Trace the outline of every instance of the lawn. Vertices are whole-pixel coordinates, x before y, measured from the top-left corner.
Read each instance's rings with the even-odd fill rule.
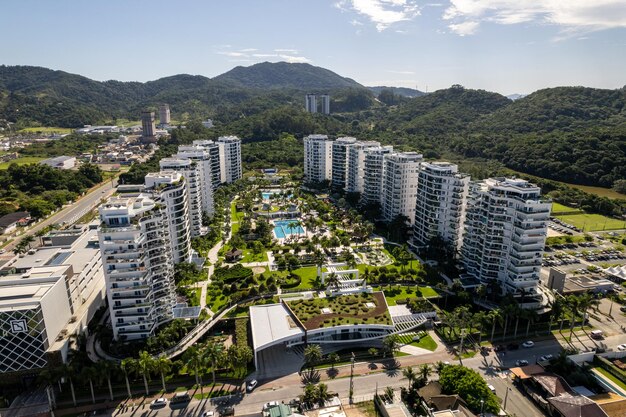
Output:
[[[0,169],[6,169],[8,168],[10,164],[15,163],[19,165],[23,165],[27,164],[36,163],[46,158],[38,157],[22,157],[6,162],[0,163]]]
[[[418,334],[420,338],[419,337],[419,341],[413,341],[414,335],[410,334],[400,335],[400,340],[402,344],[407,345],[413,346],[429,350],[430,351],[435,351],[437,347],[436,341],[427,333],[422,331]]]
[[[405,286],[392,286],[391,288],[385,287],[375,287],[375,290],[383,291],[388,305],[393,306],[397,305],[397,300],[403,300],[422,296],[426,298],[434,297],[438,297],[438,293],[430,287],[418,287],[419,293],[414,286],[409,287]]]
[[[317,279],[317,267],[313,266],[311,267],[303,267],[293,270],[292,272],[297,275],[301,278],[301,282],[298,286],[291,289],[292,290],[307,290],[315,288],[315,284]],[[277,271],[273,273],[281,277],[285,277],[290,273],[286,270],[282,271]]]
[[[553,216],[565,222],[575,226],[584,231],[596,231],[622,229],[626,228],[626,221],[611,218],[597,214],[593,214],[585,213],[578,209],[562,205],[557,203],[553,203]],[[559,213],[567,213],[565,214],[557,214]]]
[[[17,133],[36,133],[55,134],[53,133],[62,134],[68,134],[72,133],[72,129],[68,128],[56,127],[30,127],[22,129]]]
[[[267,252],[264,249],[261,253],[255,254],[250,250],[249,249],[245,249],[243,255],[243,257],[241,261],[242,263],[259,262],[267,262],[268,260]],[[240,226],[237,223],[236,226]]]
[[[559,203],[553,202],[552,205],[551,212],[554,217],[555,214],[564,213],[582,213],[582,210],[579,209],[566,206]]]
[[[208,292],[206,300],[206,305],[211,311],[216,312],[229,302],[229,298],[222,294],[218,295],[215,296]]]
[[[610,373],[604,369],[600,367],[595,367],[591,369],[593,369],[599,373],[601,374],[612,382],[616,384],[620,388],[625,391],[626,391],[626,384],[625,384],[620,380]]]

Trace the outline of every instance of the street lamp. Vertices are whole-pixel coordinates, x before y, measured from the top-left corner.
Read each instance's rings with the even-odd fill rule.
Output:
[[[503,405],[503,409],[506,413],[506,406],[508,398],[509,391],[511,391],[511,388],[507,386],[507,388]]]
[[[349,401],[351,405],[353,401],[353,376],[355,360],[355,356],[353,352],[351,354],[351,367],[350,380],[349,397]]]
[[[462,329],[461,332],[461,336],[459,354],[459,361],[461,366],[463,366],[462,360],[463,346],[464,338],[466,334],[466,329]]]
[[[484,399],[482,399],[480,400],[481,404],[481,417],[484,417]]]

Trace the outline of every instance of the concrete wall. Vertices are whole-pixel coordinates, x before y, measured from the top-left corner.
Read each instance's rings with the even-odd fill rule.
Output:
[[[58,280],[43,298],[40,303],[42,309],[48,342],[46,349],[53,343],[58,335],[68,322],[72,316],[66,290],[65,284],[63,280]]]

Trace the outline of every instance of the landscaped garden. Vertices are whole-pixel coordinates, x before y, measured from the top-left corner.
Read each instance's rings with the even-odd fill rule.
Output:
[[[332,297],[291,301],[286,303],[307,330],[311,330],[317,328],[344,325],[368,324],[393,325],[382,293],[359,293]]]

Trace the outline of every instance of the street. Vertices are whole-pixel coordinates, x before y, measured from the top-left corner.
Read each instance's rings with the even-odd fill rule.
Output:
[[[77,221],[84,215],[99,204],[101,199],[109,197],[114,191],[117,184],[117,179],[113,179],[105,182],[72,204],[66,207],[49,217],[33,226],[16,238],[3,249],[7,252],[0,256],[0,260],[6,260],[11,259],[14,255],[12,251],[16,244],[23,238],[29,235],[33,235],[43,228],[53,224],[71,224]]]

